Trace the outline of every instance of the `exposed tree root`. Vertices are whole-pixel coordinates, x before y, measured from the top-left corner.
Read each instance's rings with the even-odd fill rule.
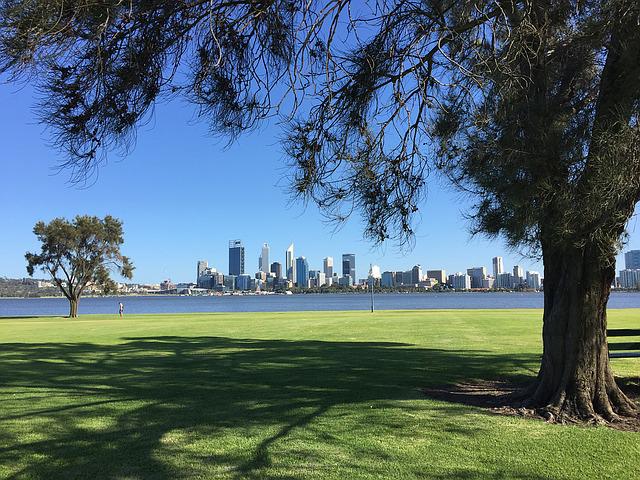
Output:
[[[542,419],[548,423],[590,426],[604,426],[627,431],[640,431],[640,389],[629,382],[622,381],[625,392],[616,386],[617,392],[612,390],[607,397],[596,396],[596,400],[589,402],[584,396],[568,395],[565,391],[554,395],[554,402],[544,404],[536,403],[532,393],[539,391],[537,383],[524,387],[503,381],[484,381],[478,380],[452,385],[421,389],[423,393],[431,398],[489,409],[492,413]]]

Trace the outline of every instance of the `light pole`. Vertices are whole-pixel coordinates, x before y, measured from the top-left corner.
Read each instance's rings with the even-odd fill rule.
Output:
[[[370,264],[369,278],[370,288],[371,286],[370,297],[370,305],[371,313],[375,312],[374,311],[374,279],[372,273],[372,264]]]

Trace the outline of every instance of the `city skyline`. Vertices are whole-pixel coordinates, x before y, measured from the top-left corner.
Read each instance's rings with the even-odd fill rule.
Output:
[[[114,155],[86,185],[70,185],[67,170],[55,175],[53,168],[64,159],[49,146],[40,126],[33,122],[33,92],[27,85],[17,95],[9,89],[0,89],[0,102],[13,113],[0,119],[4,166],[0,201],[13,207],[0,212],[0,222],[5,226],[0,251],[0,276],[22,278],[27,276],[24,253],[39,248],[32,228],[38,220],[49,221],[56,217],[72,218],[79,214],[103,216],[110,214],[122,220],[124,227],[123,253],[130,256],[135,266],[133,282],[155,283],[168,278],[178,281],[193,281],[194,260],[206,259],[217,268],[228,272],[227,243],[230,238],[242,238],[247,253],[245,269],[254,270],[262,244],[266,241],[270,247],[270,262],[277,261],[285,267],[283,252],[294,240],[296,257],[304,254],[313,270],[322,270],[322,259],[328,256],[334,257],[334,271],[341,273],[341,253],[355,253],[358,266],[379,265],[383,271],[420,264],[425,268],[445,268],[449,272],[465,271],[470,267],[484,265],[491,269],[490,260],[500,251],[506,265],[520,264],[526,269],[543,272],[542,263],[527,259],[507,249],[503,241],[470,236],[462,215],[470,203],[434,177],[427,198],[420,204],[413,249],[401,250],[391,241],[378,247],[362,237],[364,225],[356,214],[337,230],[314,207],[290,201],[281,177],[286,173],[281,152],[273,140],[276,129],[272,128],[242,137],[242,142],[225,147],[207,136],[207,126],[190,124],[190,112],[176,104],[162,104],[157,107],[153,127],[139,131],[136,148],[122,162]],[[636,232],[634,216],[629,227],[630,235],[625,251],[640,248],[640,231]],[[619,255],[616,271],[624,268],[623,255]],[[55,203],[47,200],[52,191],[56,197]]]

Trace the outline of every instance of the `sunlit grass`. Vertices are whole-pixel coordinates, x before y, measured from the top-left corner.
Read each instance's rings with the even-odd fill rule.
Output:
[[[540,352],[541,312],[536,310],[452,311],[324,312],[215,314],[117,316],[84,316],[74,320],[60,318],[0,319],[0,478],[172,479],[177,478],[315,478],[319,479],[396,478],[636,479],[640,468],[640,436],[605,428],[562,427],[531,420],[494,415],[478,409],[424,398],[418,388],[470,379],[521,379],[536,374]],[[617,310],[610,313],[611,327],[640,328],[640,310]],[[639,378],[640,359],[613,360],[616,375]]]

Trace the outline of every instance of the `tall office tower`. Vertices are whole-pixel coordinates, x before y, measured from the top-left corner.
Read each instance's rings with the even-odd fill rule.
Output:
[[[230,240],[229,243],[229,275],[238,276],[244,274],[245,268],[245,252],[244,247],[241,240]]]
[[[640,269],[640,250],[631,250],[625,253],[625,269],[630,270]]]
[[[333,257],[325,257],[323,261],[323,269],[326,277],[329,278],[333,276]]]
[[[259,270],[263,272],[268,273],[270,268],[269,257],[270,249],[268,244],[264,243],[262,247],[261,254],[259,258],[259,262],[258,266]]]
[[[492,261],[493,263],[493,275],[497,280],[498,275],[504,273],[503,258],[498,256],[499,257],[494,257]]]
[[[421,265],[416,265],[412,268],[411,273],[412,271],[411,282],[412,284],[416,285],[422,281],[422,272]]]
[[[204,260],[201,260],[197,262],[197,275],[196,284],[198,284],[200,278],[208,267],[208,261]]]
[[[282,277],[282,267],[281,263],[277,262],[273,262],[270,267],[270,272],[271,272],[275,275],[276,279],[280,280]]]
[[[296,259],[296,283],[298,288],[308,288],[309,284],[309,270],[308,263],[305,257],[301,256]]]
[[[355,254],[342,254],[342,276],[350,276],[354,281],[356,278],[356,271],[355,258]]]
[[[524,271],[522,267],[516,264],[513,268],[513,272],[514,282],[517,286],[524,282]]]
[[[294,253],[294,245],[292,242],[286,251],[285,258],[286,276],[287,280],[294,282],[296,281],[296,269]]]
[[[486,277],[487,272],[485,267],[476,267],[467,269],[467,273],[471,278],[471,288],[483,288],[483,281]]]

